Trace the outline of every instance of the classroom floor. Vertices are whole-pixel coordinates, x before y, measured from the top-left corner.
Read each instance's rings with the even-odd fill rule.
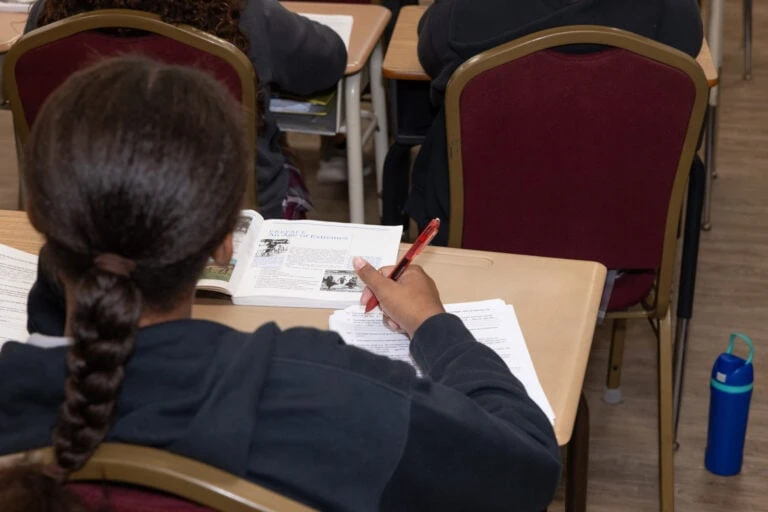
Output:
[[[721,98],[718,166],[720,177],[715,181],[712,231],[702,235],[695,310],[691,328],[685,389],[676,466],[677,511],[686,512],[733,510],[758,512],[768,510],[768,393],[760,393],[766,362],[763,353],[768,334],[766,307],[768,303],[768,111],[768,34],[762,29],[768,25],[768,3],[755,2],[754,22],[753,81],[742,82],[741,1],[727,0],[725,12],[725,45]],[[592,512],[647,511],[657,509],[656,394],[654,338],[647,324],[639,320],[629,325],[623,380],[624,404],[610,407],[601,401],[608,352],[609,324],[598,327],[585,385],[591,413],[591,438],[588,511]],[[725,349],[730,332],[739,330],[751,336],[757,347],[757,390],[753,397],[743,474],[732,478],[715,477],[702,468],[706,440],[710,370],[717,355]],[[291,140],[302,158],[316,206],[313,218],[348,221],[347,184],[319,185],[311,172],[317,165],[317,138],[292,135]],[[0,111],[0,208],[15,209],[17,196],[17,174],[10,113]],[[366,178],[366,219],[377,219],[374,178]],[[562,488],[551,511],[563,509]]]

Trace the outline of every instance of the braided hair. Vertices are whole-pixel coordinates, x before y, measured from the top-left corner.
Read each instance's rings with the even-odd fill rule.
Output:
[[[0,472],[0,510],[7,512],[26,510],[79,510],[62,485],[72,472],[82,469],[109,431],[142,315],[168,312],[194,293],[195,283],[209,256],[233,229],[253,159],[246,143],[238,105],[217,81],[203,72],[135,57],[106,60],[69,78],[46,102],[34,126],[26,150],[24,176],[28,197],[28,213],[33,226],[45,236],[49,260],[67,287],[69,331],[73,341],[66,360],[65,400],[53,432],[54,462],[46,467],[23,465]]]

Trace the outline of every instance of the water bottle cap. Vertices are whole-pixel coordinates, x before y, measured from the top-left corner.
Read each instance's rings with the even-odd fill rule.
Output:
[[[735,341],[737,337],[744,341],[748,346],[750,351],[747,359],[745,364],[749,365],[753,361],[754,347],[753,343],[749,337],[743,334],[739,333],[731,333],[729,340],[729,344],[726,353],[730,354],[733,352]]]
[[[741,391],[746,390],[745,386],[751,387],[754,378],[752,360],[754,350],[751,340],[747,337],[737,333],[731,334],[729,345],[727,351],[719,356],[713,367],[712,374],[712,384],[723,391],[734,392],[724,388],[737,388]],[[746,360],[732,353],[734,348],[734,344],[737,337],[743,340],[749,345],[750,351],[748,358]]]

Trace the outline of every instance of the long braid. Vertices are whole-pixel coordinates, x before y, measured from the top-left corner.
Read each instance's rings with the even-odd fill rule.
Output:
[[[67,356],[68,375],[65,387],[65,399],[53,437],[55,454],[58,465],[67,475],[83,466],[108,432],[124,374],[124,366],[133,351],[134,339],[141,312],[141,293],[128,276],[123,276],[95,267],[83,276],[76,288],[74,314],[71,322],[74,341]]]
[[[66,357],[65,398],[52,434],[55,462],[47,465],[24,463],[0,469],[0,512],[70,512],[82,510],[65,483],[71,474],[84,466],[107,435],[117,413],[119,395],[141,319],[168,312],[192,297],[196,281],[211,254],[234,229],[248,174],[253,171],[253,157],[246,142],[240,108],[222,85],[202,71],[131,57],[107,60],[75,74],[56,90],[42,108],[27,144],[24,173],[30,222],[45,236],[50,263],[66,288],[68,313],[67,326],[74,341]]]

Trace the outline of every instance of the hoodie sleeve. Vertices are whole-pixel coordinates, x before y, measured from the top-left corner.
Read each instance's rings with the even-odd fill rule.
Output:
[[[66,319],[66,308],[64,291],[62,286],[51,266],[48,256],[47,249],[44,245],[39,254],[37,279],[30,292],[27,302],[28,321],[27,328],[29,333],[38,333],[53,336],[63,336]]]
[[[41,13],[43,9],[45,0],[37,0],[31,7],[29,13],[25,26],[24,31],[25,34],[33,30],[38,27],[38,20]]]
[[[454,6],[454,0],[437,0],[426,11],[419,22],[418,31],[418,58],[426,73],[431,77],[433,86],[440,92],[444,91],[450,77],[455,70],[463,61],[451,46],[449,38],[451,17]]]
[[[695,0],[665,0],[665,7],[662,11],[658,38],[659,42],[666,44],[682,51],[695,58],[701,50],[703,35],[703,28],[700,8]]]
[[[524,388],[494,351],[477,342],[456,316],[444,314],[430,318],[416,332],[411,345],[411,353],[430,380],[416,380],[411,392],[411,417],[406,447],[382,497],[382,510],[466,510],[535,512],[545,509],[554,495],[561,469],[558,444],[548,419],[528,396]]]
[[[343,41],[339,35],[330,28],[288,10],[276,1],[264,3],[265,9],[267,37],[269,42],[273,82],[283,90],[301,95],[307,95],[333,86],[344,76],[347,60],[347,52]]]

